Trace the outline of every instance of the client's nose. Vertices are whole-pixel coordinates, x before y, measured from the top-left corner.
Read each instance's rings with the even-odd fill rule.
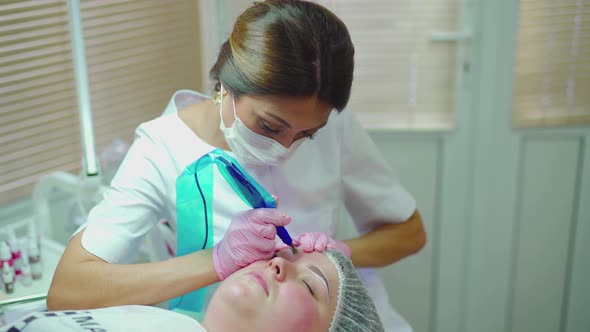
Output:
[[[290,262],[281,257],[276,257],[269,261],[268,269],[269,268],[270,269],[272,273],[274,278],[279,281],[284,281],[287,276],[288,271],[290,268]]]

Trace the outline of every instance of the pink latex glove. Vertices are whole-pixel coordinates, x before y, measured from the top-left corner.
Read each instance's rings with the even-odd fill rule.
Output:
[[[213,255],[213,260],[216,272],[222,281],[231,274],[239,269],[257,261],[272,258],[275,251],[276,226],[285,226],[291,222],[291,218],[284,214],[273,208],[261,208],[244,211],[236,215],[232,221],[223,239],[214,246]]]
[[[324,233],[318,232],[311,232],[307,233],[304,233],[300,235],[293,239],[293,242],[296,247],[306,253],[313,252],[321,252],[332,249],[338,250],[343,253],[349,258],[351,257],[351,250],[349,246],[345,243],[341,241],[333,239],[328,235]],[[289,247],[283,244],[279,244],[276,249],[277,251],[282,250]]]

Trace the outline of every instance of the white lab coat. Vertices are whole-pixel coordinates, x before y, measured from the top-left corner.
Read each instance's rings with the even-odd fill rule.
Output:
[[[292,217],[293,222],[286,227],[292,236],[311,231],[323,232],[335,237],[341,217],[341,207],[347,209],[360,233],[366,232],[376,226],[370,222],[378,220],[406,221],[416,209],[415,200],[399,182],[372,141],[349,109],[339,114],[333,112],[326,126],[319,131],[314,139],[304,142],[288,161],[277,167],[251,165],[242,165],[259,183],[280,200],[279,209]],[[128,262],[146,234],[163,218],[169,221],[173,231],[176,231],[176,194],[175,181],[187,166],[215,148],[202,141],[178,116],[177,111],[190,104],[204,100],[206,96],[187,90],[180,90],[172,97],[163,115],[138,127],[135,140],[113,180],[104,200],[91,211],[82,242],[86,250],[109,262],[117,263]],[[220,175],[216,173],[213,205],[214,227],[213,234],[215,243],[221,240],[234,215],[249,208],[233,191]],[[389,305],[385,288],[380,280],[372,270],[364,268],[362,273],[388,331],[411,331],[410,327]]]

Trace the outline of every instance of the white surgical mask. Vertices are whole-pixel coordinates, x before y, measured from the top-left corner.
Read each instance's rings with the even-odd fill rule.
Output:
[[[304,139],[299,139],[291,144],[290,148],[286,148],[274,139],[256,133],[250,129],[238,118],[235,106],[235,101],[232,95],[233,108],[235,120],[232,126],[228,129],[224,124],[222,111],[223,109],[223,87],[221,87],[220,125],[220,129],[224,134],[227,143],[239,161],[245,163],[272,166],[277,166],[281,164],[290,157],[301,144]]]

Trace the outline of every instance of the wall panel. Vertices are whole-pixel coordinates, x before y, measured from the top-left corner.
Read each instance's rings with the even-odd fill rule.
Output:
[[[437,247],[439,235],[436,225],[439,213],[437,211],[438,173],[441,158],[440,141],[437,136],[417,138],[392,134],[379,133],[372,135],[375,141],[396,172],[400,180],[415,197],[426,228],[428,240],[427,244],[418,255],[413,256],[385,268],[380,271],[384,282],[389,292],[391,301],[396,308],[412,325],[415,331],[429,331],[431,322],[429,318],[433,307],[433,263],[436,258]]]
[[[565,317],[562,317],[563,331],[569,332],[590,331],[590,317],[589,313],[590,303],[590,286],[588,282],[590,279],[590,152],[590,134],[585,136],[580,150],[582,158],[580,158],[578,188],[577,194],[575,216],[576,216],[572,231],[571,260],[572,264],[568,280],[569,282],[568,295],[565,303],[562,309]]]
[[[575,137],[546,137],[537,139],[533,138],[523,140],[520,174],[519,211],[515,225],[515,237],[512,292],[511,331],[559,331],[566,282],[571,230],[574,212],[579,160],[580,140]]]

